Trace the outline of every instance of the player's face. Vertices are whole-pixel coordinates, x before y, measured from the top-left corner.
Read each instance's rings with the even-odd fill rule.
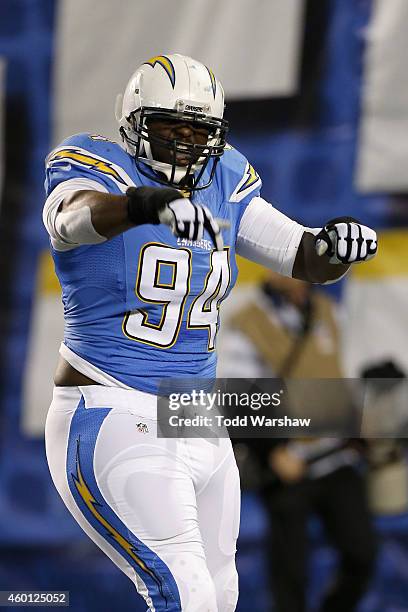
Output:
[[[207,128],[195,125],[186,121],[167,119],[152,119],[148,121],[148,127],[150,135],[155,135],[170,141],[177,141],[178,144],[191,144],[206,145],[208,141],[209,131]],[[174,154],[172,150],[151,141],[151,149],[154,160],[171,164],[173,161]],[[176,164],[179,166],[188,166],[191,161],[191,153],[186,151],[186,155],[181,152],[176,153]]]

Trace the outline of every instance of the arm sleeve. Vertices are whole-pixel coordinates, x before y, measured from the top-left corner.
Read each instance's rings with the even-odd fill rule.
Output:
[[[62,251],[70,250],[80,245],[78,243],[72,243],[63,238],[58,231],[56,222],[59,207],[62,201],[74,192],[82,190],[92,190],[107,193],[108,189],[101,183],[91,179],[78,177],[66,180],[58,184],[53,190],[47,198],[43,210],[43,222],[51,240],[52,245],[55,250]]]
[[[291,276],[294,262],[303,233],[310,230],[291,219],[276,209],[260,196],[256,196],[250,202],[243,213],[239,226],[236,245],[236,253],[250,260],[263,265],[285,276]]]

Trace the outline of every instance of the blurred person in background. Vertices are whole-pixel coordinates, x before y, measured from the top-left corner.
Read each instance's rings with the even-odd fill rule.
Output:
[[[407,378],[403,369],[397,361],[392,359],[387,359],[368,363],[361,372],[361,377],[364,382],[364,409],[362,423],[362,435],[367,438],[367,445],[366,454],[369,466],[368,489],[370,505],[376,515],[398,516],[408,512],[408,466],[406,448],[408,429],[408,412],[407,408],[408,396]]]
[[[272,588],[277,612],[302,612],[306,611],[308,531],[308,520],[312,513],[318,515],[332,544],[340,555],[337,577],[328,589],[321,607],[322,612],[353,612],[364,594],[373,573],[376,556],[376,540],[367,500],[365,478],[361,468],[364,442],[327,437],[323,438],[293,439],[244,440],[251,457],[246,456],[239,440],[237,450],[245,459],[242,466],[244,482],[246,478],[245,469],[249,467],[249,478],[255,479],[261,487],[271,526],[268,554]],[[328,296],[308,283],[270,273],[266,281],[257,289],[251,300],[232,316],[221,349],[220,375],[226,377],[279,377],[307,379],[342,378],[339,349],[339,336],[334,305]],[[332,410],[333,403],[330,399],[322,409],[326,413]],[[261,479],[254,474],[254,464],[261,468]],[[335,410],[343,409],[340,404]]]

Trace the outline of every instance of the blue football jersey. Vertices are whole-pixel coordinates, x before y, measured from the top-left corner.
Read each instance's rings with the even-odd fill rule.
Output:
[[[254,169],[236,149],[228,147],[218,164],[212,185],[202,191],[194,192],[191,198],[194,202],[205,204],[215,217],[229,221],[229,228],[223,229],[224,249],[221,253],[215,250],[208,234],[199,242],[174,237],[168,226],[147,224],[135,227],[101,244],[80,246],[69,251],[58,251],[51,247],[57,275],[61,284],[65,321],[64,343],[76,354],[117,380],[133,388],[154,393],[163,378],[215,377],[216,363],[215,347],[219,320],[219,306],[229,293],[236,280],[235,242],[241,217],[249,201],[260,192],[261,181]],[[138,172],[134,159],[118,144],[98,136],[79,134],[67,139],[47,157],[45,189],[48,196],[58,184],[69,179],[86,178],[99,182],[112,194],[123,194],[129,186],[158,186]]]

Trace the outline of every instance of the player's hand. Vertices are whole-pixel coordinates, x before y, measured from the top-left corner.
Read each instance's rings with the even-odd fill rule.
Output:
[[[321,256],[326,253],[329,258],[329,262],[333,264],[350,264],[360,262],[367,261],[373,258],[377,251],[377,236],[375,231],[368,227],[361,224],[352,217],[339,217],[328,222],[325,226],[315,238],[315,246],[317,254]]]
[[[269,466],[282,482],[289,484],[293,484],[300,481],[306,474],[307,466],[304,460],[298,457],[284,446],[279,446],[270,452],[268,459]]]
[[[141,187],[129,187],[126,192],[128,199],[128,216],[130,221],[136,225],[147,223],[157,224],[162,223],[169,226],[174,235],[191,240],[198,241],[203,238],[204,230],[208,232],[215,247],[219,251],[223,250],[224,244],[221,229],[230,226],[227,222],[221,219],[215,219],[210,211],[206,206],[191,202],[188,198],[184,198],[178,190],[171,188]]]
[[[193,203],[187,198],[182,197],[167,204],[165,208],[159,212],[159,218],[161,222],[169,225],[174,235],[195,241],[199,241],[203,238],[204,230],[207,230],[216,249],[222,251],[224,246],[220,225],[206,206]]]

